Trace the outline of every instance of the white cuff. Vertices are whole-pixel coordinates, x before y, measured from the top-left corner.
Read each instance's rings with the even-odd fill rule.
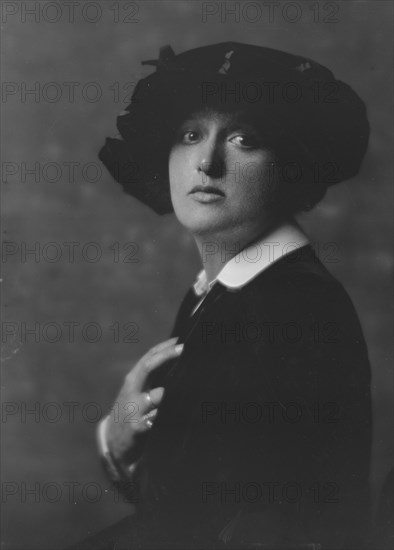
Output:
[[[116,465],[108,446],[106,435],[108,422],[110,418],[109,415],[99,422],[97,430],[97,441],[100,454],[105,463],[106,469],[111,479],[116,482],[128,480],[133,474],[139,461],[137,461],[128,466],[123,470]]]
[[[110,417],[108,415],[101,420],[98,425],[97,432],[97,441],[99,449],[101,455],[104,456],[108,453],[109,453],[109,450],[106,438],[106,431],[108,422]]]

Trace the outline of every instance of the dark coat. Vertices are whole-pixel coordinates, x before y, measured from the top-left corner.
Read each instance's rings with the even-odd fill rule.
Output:
[[[144,502],[139,513],[152,521],[160,540],[194,542],[198,546],[207,541],[258,542],[269,546],[320,542],[326,548],[357,546],[355,540],[363,539],[368,513],[368,483],[371,437],[370,369],[367,351],[360,324],[349,296],[318,260],[310,247],[306,246],[275,263],[239,290],[229,290],[218,281],[194,315],[190,315],[198,300],[191,288],[180,308],[172,334],[185,343],[183,354],[157,383],[164,383],[166,392],[153,427],[141,465],[141,489]]]
[[[217,281],[195,314],[190,316],[199,299],[191,288],[183,300],[172,334],[186,344],[182,355],[155,375],[154,385],[165,384],[166,391],[139,467],[138,478],[141,501],[132,522],[138,533],[138,544],[149,548],[160,542],[169,548],[210,547],[227,544],[240,548],[259,542],[262,548],[308,548],[310,543],[321,544],[323,548],[363,548],[369,516],[368,480],[370,463],[371,433],[370,369],[366,346],[355,310],[347,293],[316,257],[308,245],[276,262],[240,289],[230,290]]]

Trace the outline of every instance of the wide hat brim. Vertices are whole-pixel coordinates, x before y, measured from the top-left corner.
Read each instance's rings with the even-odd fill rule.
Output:
[[[168,158],[173,134],[181,120],[192,111],[209,107],[219,110],[231,111],[241,109],[251,114],[276,142],[294,140],[313,161],[320,172],[325,174],[324,185],[329,186],[357,175],[368,145],[369,127],[365,104],[350,86],[335,78],[330,70],[310,59],[265,47],[228,42],[194,49],[175,56],[170,46],[162,48],[158,60],[145,62],[156,66],[156,71],[138,82],[130,104],[117,120],[120,137],[107,139],[98,157],[128,194],[132,195],[161,215],[172,211],[168,177]]]

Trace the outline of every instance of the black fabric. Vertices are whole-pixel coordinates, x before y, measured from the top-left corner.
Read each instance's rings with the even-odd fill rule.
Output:
[[[369,521],[369,477],[371,436],[370,370],[367,351],[360,324],[349,296],[318,260],[310,247],[306,246],[281,259],[240,289],[231,291],[219,283],[215,284],[196,313],[189,316],[198,300],[190,289],[180,309],[173,332],[185,345],[182,355],[168,367],[161,380],[166,390],[137,474],[141,499],[130,527],[130,535],[121,534],[116,547],[161,547],[205,548],[216,547],[251,548],[258,542],[262,548],[312,548],[314,543],[324,549],[364,548]]]

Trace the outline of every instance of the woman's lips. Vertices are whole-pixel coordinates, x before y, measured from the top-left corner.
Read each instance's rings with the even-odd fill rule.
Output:
[[[223,199],[225,195],[224,195],[223,191],[212,186],[203,186],[199,185],[194,187],[190,193],[191,197],[195,200],[202,203],[210,203],[219,201]]]
[[[209,203],[216,202],[222,200],[223,200],[224,196],[223,195],[211,192],[206,192],[199,191],[191,193],[191,197],[198,202],[205,203]]]

